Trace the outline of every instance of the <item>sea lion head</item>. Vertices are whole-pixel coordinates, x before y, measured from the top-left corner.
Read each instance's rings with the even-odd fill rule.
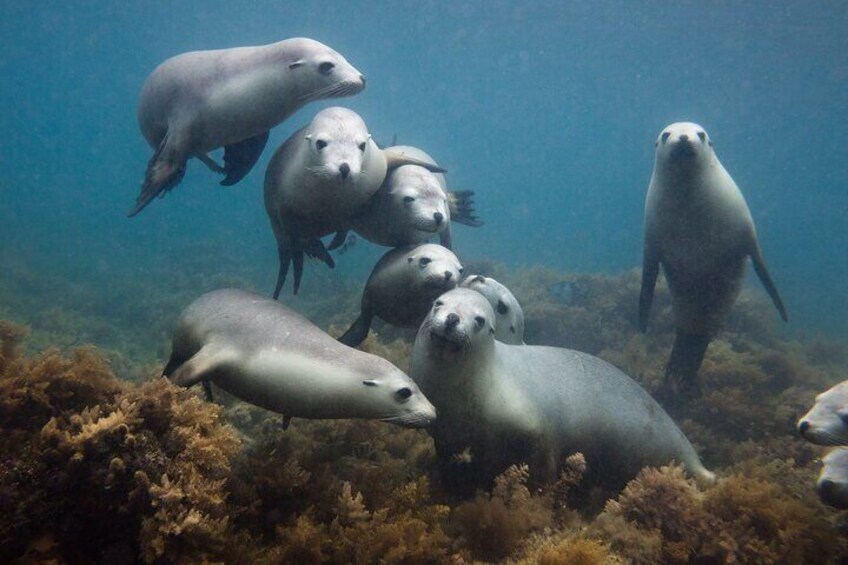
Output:
[[[848,445],[848,380],[838,384],[817,396],[814,406],[799,421],[797,426],[800,433],[806,440],[819,445]]]
[[[301,100],[302,104],[312,101],[328,98],[349,96],[359,93],[364,89],[366,81],[364,75],[351,65],[342,55],[320,42],[307,38],[295,38],[286,41],[286,60],[287,70],[296,81],[300,91],[304,93]]]
[[[406,255],[406,268],[411,270],[413,274],[412,280],[416,281],[416,285],[423,291],[435,292],[435,297],[456,287],[463,271],[462,266],[454,253],[441,245],[435,244],[422,244],[411,248]]]
[[[392,366],[393,370],[387,371],[379,376],[362,381],[362,392],[367,398],[366,402],[370,410],[375,412],[374,417],[382,421],[407,427],[424,427],[429,425],[436,419],[436,409],[407,375]]]
[[[848,509],[848,448],[838,448],[829,452],[823,459],[823,467],[816,484],[816,490],[823,503],[838,509]]]
[[[465,279],[460,286],[474,290],[486,297],[495,312],[496,320],[495,326],[497,339],[510,343],[523,341],[524,329],[524,316],[523,311],[512,293],[503,285],[494,279],[480,275],[472,275]]]
[[[404,165],[390,172],[387,181],[387,188],[393,217],[403,218],[405,225],[413,226],[416,230],[430,234],[437,234],[444,230],[450,222],[450,215],[447,196],[433,173],[419,166],[413,165]]]
[[[696,123],[688,122],[678,122],[666,126],[659,135],[656,141],[656,167],[669,167],[686,170],[704,165],[712,159],[714,154],[711,140],[705,129]]]
[[[493,343],[495,332],[495,314],[487,299],[478,292],[464,288],[456,288],[441,295],[434,302],[419,331],[419,335],[429,339],[429,346],[448,356],[467,353],[473,350],[481,349]]]
[[[342,186],[355,185],[364,172],[363,166],[367,161],[371,152],[380,150],[373,141],[365,123],[359,115],[351,110],[340,107],[331,107],[318,112],[308,127],[305,138],[312,156],[312,165],[309,170],[315,175],[338,180]]]

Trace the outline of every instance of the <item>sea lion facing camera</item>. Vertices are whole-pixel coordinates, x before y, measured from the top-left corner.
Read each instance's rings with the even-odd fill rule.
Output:
[[[184,386],[210,381],[238,398],[287,417],[318,418],[369,418],[412,427],[428,425],[435,417],[434,408],[407,375],[386,360],[342,345],[303,317],[275,300],[237,289],[220,289],[203,295],[186,308],[180,317],[174,334],[172,355],[163,373],[177,384]]]
[[[845,380],[817,396],[813,407],[798,422],[798,429],[803,438],[812,443],[820,445],[848,445],[848,380]]]
[[[516,345],[524,344],[524,317],[523,310],[517,300],[509,289],[491,277],[485,277],[481,275],[469,275],[459,286],[477,291],[487,298],[496,315],[495,326],[495,338],[504,343]]]
[[[612,365],[585,353],[555,347],[506,345],[495,340],[494,312],[485,297],[472,289],[458,288],[439,296],[420,328],[413,347],[410,374],[437,409],[440,416],[429,431],[434,438],[443,480],[455,491],[488,485],[492,478],[512,464],[528,462],[534,476],[545,481],[554,480],[563,457],[575,452],[583,452],[589,471],[587,482],[619,489],[646,465],[664,465],[673,460],[684,465],[689,474],[705,482],[712,482],[713,474],[705,469],[687,439],[661,407],[638,384]],[[464,452],[471,460],[459,466],[456,462]]]
[[[407,246],[391,250],[378,261],[366,283],[361,300],[361,313],[357,319],[339,340],[346,345],[356,346],[366,339],[374,315],[397,327],[417,328],[428,312],[434,300],[443,293],[456,287],[463,269],[457,257],[449,250],[438,244],[422,244]]]
[[[417,164],[435,171],[444,171],[437,166],[380,149],[372,139],[362,118],[350,109],[331,107],[319,112],[308,125],[290,136],[275,152],[267,168],[264,187],[265,206],[277,241],[280,266],[273,296],[277,298],[285,281],[290,263],[294,266],[293,292],[297,293],[302,275],[304,253],[320,259],[332,268],[335,264],[319,238],[337,232],[330,249],[342,244],[353,219],[383,183],[387,170],[406,164]]]
[[[642,282],[639,306],[639,327],[645,332],[660,264],[670,287],[676,335],[666,372],[666,387],[673,390],[679,388],[694,391],[698,389],[697,374],[709,343],[718,330],[738,295],[744,278],[746,257],[751,257],[756,272],[783,319],[787,320],[786,310],[765,265],[751,214],[742,194],[715,154],[711,141],[703,128],[695,123],[681,122],[666,126],[657,139],[655,162],[645,204],[645,231]]]
[[[140,194],[129,216],[135,216],[153,199],[176,186],[184,176],[187,159],[196,157],[214,171],[226,175],[221,184],[234,185],[249,172],[259,157],[267,141],[269,130],[310,101],[356,94],[365,87],[365,78],[338,53],[319,42],[305,38],[294,38],[263,46],[189,52],[170,58],[157,67],[146,80],[139,99],[138,120],[142,133],[155,152],[148,165]],[[206,153],[221,147],[225,148],[223,168],[216,164]]]

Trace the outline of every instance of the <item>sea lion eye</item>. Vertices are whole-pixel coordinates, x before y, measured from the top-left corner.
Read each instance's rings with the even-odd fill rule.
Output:
[[[443,306],[443,302],[441,300],[437,300],[434,304],[434,309],[436,309],[442,306]]]
[[[476,327],[478,330],[482,328],[485,324],[485,318],[481,316],[475,316],[475,319],[474,317]]]
[[[408,204],[411,203],[415,201],[415,198],[411,196],[405,196],[402,201]]]
[[[661,139],[663,143],[666,143],[668,139],[670,136],[670,132],[663,132]]]
[[[397,398],[401,401],[405,401],[409,399],[412,395],[411,389],[407,387],[403,387],[395,393]]]
[[[432,261],[430,258],[424,257],[419,260],[419,266],[424,267],[431,263]]]
[[[461,267],[458,269],[458,273],[461,275],[463,274],[464,270],[465,269]]]
[[[705,132],[701,131],[700,130],[697,134],[700,139],[702,142],[702,143],[706,141],[706,136]]]
[[[319,72],[320,72],[325,75],[330,73],[333,69],[335,67],[334,63],[330,62],[324,62],[319,65]]]
[[[359,147],[360,151],[363,152],[366,150],[366,144],[367,143],[363,142],[361,143],[360,143],[358,147]]]
[[[318,150],[322,150],[323,149],[327,146],[327,142],[323,140],[317,140],[316,143],[316,147]]]
[[[377,386],[377,382],[369,379],[370,380],[365,380],[361,383],[364,385],[374,387],[372,386]]]
[[[497,312],[500,314],[505,315],[508,311],[508,306],[501,300],[499,300],[497,306]]]

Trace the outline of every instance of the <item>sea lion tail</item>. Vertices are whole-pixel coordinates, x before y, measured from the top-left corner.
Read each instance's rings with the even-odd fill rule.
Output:
[[[680,393],[690,396],[695,396],[699,393],[700,385],[698,377],[698,372],[704,358],[711,337],[707,334],[693,334],[677,330],[675,339],[665,373],[665,381],[664,385],[668,392],[675,393]]]
[[[474,197],[474,191],[448,191],[448,199],[451,221],[474,227],[479,227],[485,223],[476,216]]]

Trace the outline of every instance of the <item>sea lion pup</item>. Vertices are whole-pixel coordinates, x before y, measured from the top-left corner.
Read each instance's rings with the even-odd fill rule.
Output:
[[[188,159],[195,156],[215,172],[227,175],[220,184],[228,186],[236,183],[248,173],[260,156],[271,129],[310,101],[354,95],[365,88],[365,77],[337,52],[312,39],[294,38],[263,46],[188,52],[168,59],[153,71],[143,86],[138,107],[138,121],[142,133],[155,152],[149,162],[138,200],[128,216],[135,216],[154,198],[175,187],[183,177]],[[214,162],[206,153],[221,147],[225,148],[223,168]]]
[[[523,310],[517,300],[509,289],[491,277],[485,277],[481,275],[470,275],[459,285],[464,288],[469,288],[482,294],[489,302],[495,313],[495,339],[504,343],[515,345],[524,345],[524,317]]]
[[[709,342],[717,332],[739,293],[744,277],[746,257],[751,257],[756,272],[783,319],[787,320],[786,311],[765,265],[751,214],[740,190],[715,155],[712,144],[704,128],[694,123],[682,122],[668,125],[657,138],[655,162],[645,204],[645,231],[642,281],[639,308],[639,322],[642,332],[646,329],[660,263],[671,291],[676,336],[665,374],[665,387],[670,391],[681,389],[688,393],[698,392],[697,374]]]
[[[319,112],[308,125],[291,135],[274,153],[266,171],[264,190],[265,204],[277,242],[280,263],[277,282],[273,296],[277,298],[284,283],[290,263],[294,266],[294,295],[298,290],[302,274],[304,253],[320,259],[332,268],[334,262],[320,238],[337,231],[331,250],[343,243],[352,220],[381,186],[388,170],[406,164],[417,164],[435,171],[445,171],[437,166],[380,149],[372,139],[362,118],[350,109],[331,107]]]
[[[817,395],[814,406],[799,420],[797,427],[802,437],[812,443],[820,445],[848,445],[848,379]]]
[[[661,407],[638,384],[612,365],[585,353],[554,347],[505,344],[495,340],[494,312],[484,295],[470,289],[458,288],[439,296],[420,328],[412,350],[410,374],[437,409],[439,418],[429,430],[434,439],[442,478],[453,491],[488,485],[492,478],[512,464],[527,462],[535,478],[545,482],[554,480],[564,456],[581,451],[587,459],[587,483],[620,489],[646,465],[662,465],[675,460],[699,481],[712,482],[715,476],[704,467],[687,439]]]
[[[286,423],[291,417],[312,418],[368,418],[411,427],[427,426],[435,417],[435,409],[408,376],[385,359],[344,346],[300,315],[275,300],[237,289],[221,289],[204,294],[185,309],[180,317],[174,334],[172,353],[163,374],[177,384],[188,387],[199,382],[212,382],[237,398],[286,416]]]
[[[455,220],[474,226],[482,225],[474,214],[473,191],[448,192],[444,174],[435,173],[416,165],[403,165],[389,172],[380,188],[370,200],[363,212],[355,217],[352,226],[354,231],[369,241],[378,245],[394,247],[427,242],[438,234],[442,247],[451,248],[451,228],[452,212],[457,211]],[[433,165],[438,165],[432,157],[420,149],[409,146],[393,146],[386,149],[400,155],[408,156]]]
[[[832,507],[843,510],[848,509],[848,448],[841,447],[831,450],[822,460],[823,466],[816,483],[816,490],[822,502]]]
[[[366,339],[374,315],[397,327],[417,328],[429,311],[434,300],[443,293],[456,287],[463,269],[455,254],[439,244],[419,244],[393,249],[386,253],[376,264],[366,283],[361,300],[361,314],[340,339],[341,343],[354,347]]]

